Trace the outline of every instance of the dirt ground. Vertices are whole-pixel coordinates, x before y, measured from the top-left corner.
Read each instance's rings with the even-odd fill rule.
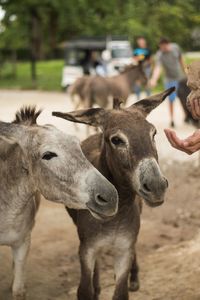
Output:
[[[140,267],[140,292],[130,293],[130,300],[200,300],[200,294],[200,179],[200,174],[198,154],[190,157],[171,148],[163,134],[163,129],[169,125],[167,101],[154,111],[149,119],[158,128],[157,145],[161,166],[170,183],[169,189],[166,198],[165,204],[158,208],[152,209],[144,205],[141,228],[137,249]],[[78,241],[75,227],[65,211],[64,207],[43,199],[37,218],[36,223],[32,236],[32,245],[27,266],[27,281],[28,293],[27,300],[75,300],[80,271],[77,253],[78,247]],[[68,111],[74,108],[66,94],[56,93],[5,91],[0,91],[0,119],[7,121],[13,120],[14,112],[23,104],[36,104],[44,110],[39,120],[40,124],[51,123],[69,133],[78,135],[82,140],[85,135],[85,126],[80,126],[79,131],[71,124],[63,120],[51,117],[51,111],[56,110]],[[10,288],[12,279],[12,267],[11,252],[8,247],[0,247],[0,300],[11,300]],[[102,260],[102,270],[101,274],[102,288],[101,300],[111,300],[114,286],[112,262],[110,255],[106,253]],[[194,130],[191,126],[183,124],[183,113],[177,100],[176,107],[176,129],[181,137],[190,133]],[[135,99],[131,98],[130,103]]]

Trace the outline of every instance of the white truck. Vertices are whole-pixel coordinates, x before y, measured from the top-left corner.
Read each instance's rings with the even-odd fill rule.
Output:
[[[128,39],[118,38],[108,38],[104,39],[84,38],[65,43],[65,65],[63,69],[61,86],[65,89],[75,82],[74,81],[85,74],[98,74],[104,76],[111,76],[119,73],[119,71],[123,70],[124,66],[132,63],[132,48],[130,43]],[[94,66],[100,62],[102,68],[102,72],[98,73],[98,69]]]
[[[111,75],[116,74],[120,71],[123,70],[124,66],[131,64],[133,62],[132,55],[133,57],[132,50],[133,52],[130,42],[127,40],[112,40],[108,41],[106,46],[106,50],[103,51],[102,55],[103,59],[107,54],[108,59],[107,62],[107,68],[108,76],[113,76]],[[105,56],[106,51],[107,53]]]

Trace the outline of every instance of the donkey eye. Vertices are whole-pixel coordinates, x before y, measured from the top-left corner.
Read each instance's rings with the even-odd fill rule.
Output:
[[[112,137],[111,140],[112,144],[116,145],[120,145],[124,144],[124,141],[120,138],[116,136],[114,137]]]
[[[49,152],[45,152],[42,157],[42,159],[46,160],[50,160],[55,157],[57,157],[57,154],[53,152],[47,151]]]

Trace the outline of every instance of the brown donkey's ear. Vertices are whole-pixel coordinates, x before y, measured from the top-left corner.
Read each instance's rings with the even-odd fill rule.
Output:
[[[90,109],[84,110],[80,110],[67,113],[56,112],[52,112],[52,115],[58,117],[74,122],[78,123],[82,123],[90,125],[97,127],[103,125],[104,121],[105,111],[103,108],[92,108]]]
[[[135,107],[141,110],[145,115],[146,116],[155,108],[163,102],[167,96],[171,94],[171,93],[175,91],[175,87],[171,87],[163,92],[155,95],[153,95],[134,104],[127,109],[135,108]]]

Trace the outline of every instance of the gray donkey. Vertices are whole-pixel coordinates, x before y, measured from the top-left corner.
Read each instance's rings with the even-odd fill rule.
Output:
[[[135,259],[135,247],[140,225],[141,202],[136,199],[136,194],[143,198],[149,206],[154,207],[163,204],[165,192],[168,186],[168,182],[161,172],[158,163],[158,159],[154,137],[156,133],[155,127],[146,120],[146,116],[165,99],[168,95],[174,91],[174,87],[161,93],[140,101],[133,105],[125,109],[120,109],[120,103],[114,100],[114,110],[107,110],[100,108],[77,111],[69,113],[54,112],[53,115],[75,122],[78,122],[101,127],[103,133],[93,135],[83,141],[82,146],[83,151],[86,156],[92,163],[117,189],[119,196],[119,209],[117,214],[110,220],[99,221],[94,219],[86,210],[67,210],[77,226],[80,242],[80,247],[79,251],[81,267],[81,278],[78,290],[78,300],[97,300],[100,292],[98,262],[99,254],[102,248],[107,247],[114,252],[114,261],[116,285],[114,293],[113,300],[128,300],[128,280],[129,272],[132,271],[131,281],[133,285],[138,285],[137,271],[137,267]]]
[[[144,65],[140,64],[136,66],[134,65],[130,65],[126,67],[124,71],[117,75],[111,77],[91,76],[84,76],[81,78],[77,79],[75,83],[69,88],[69,93],[73,99],[75,95],[78,95],[80,99],[76,108],[76,109],[82,104],[84,108],[92,107],[96,104],[104,108],[108,107],[109,101],[109,97],[117,97],[121,99],[125,102],[128,97],[133,92],[134,84],[137,82],[141,84],[146,84],[147,80],[146,76],[143,70],[143,66]]]
[[[25,108],[16,114],[16,120],[12,123],[0,122],[0,235],[0,245],[6,245],[12,247],[14,262],[14,278],[12,288],[14,299],[25,299],[25,265],[30,243],[31,231],[33,227],[36,212],[39,204],[40,194],[52,201],[62,203],[68,207],[80,209],[88,209],[95,216],[99,218],[113,216],[116,212],[118,204],[118,198],[116,189],[88,162],[82,152],[78,139],[72,136],[67,135],[50,125],[42,126],[36,125],[36,120],[40,112],[30,108]]]

